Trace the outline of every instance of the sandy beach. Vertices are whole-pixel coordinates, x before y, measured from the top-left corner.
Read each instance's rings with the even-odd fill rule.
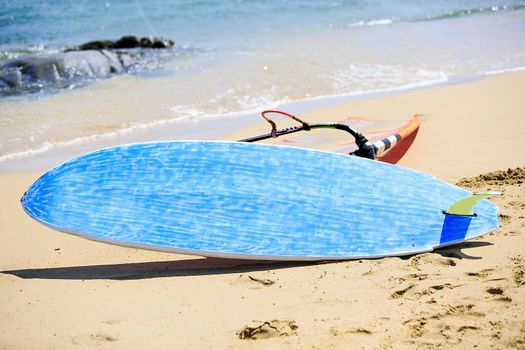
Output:
[[[500,229],[478,239],[437,251],[408,257],[307,264],[241,261],[159,253],[97,243],[51,230],[31,219],[22,210],[18,199],[41,173],[5,173],[0,175],[2,242],[0,252],[0,349],[91,349],[97,347],[111,349],[388,349],[476,348],[481,349],[525,349],[525,103],[525,71],[494,76],[462,84],[440,86],[308,111],[301,116],[310,121],[339,120],[349,116],[403,120],[419,112],[424,118],[417,138],[399,165],[432,174],[438,178],[477,191],[486,190],[503,192],[503,196],[491,200],[500,207]],[[233,140],[267,130],[263,122],[250,125],[223,138]]]

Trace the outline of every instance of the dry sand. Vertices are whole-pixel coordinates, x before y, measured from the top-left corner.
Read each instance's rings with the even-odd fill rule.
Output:
[[[453,183],[464,177],[474,177],[460,182],[461,186],[503,192],[503,196],[493,200],[501,210],[501,228],[481,238],[450,248],[411,257],[310,264],[279,263],[274,264],[184,256],[144,251],[96,243],[48,229],[29,218],[20,207],[19,197],[40,174],[0,174],[2,243],[0,252],[0,349],[89,349],[93,348],[124,349],[146,348],[159,349],[277,349],[432,348],[525,349],[525,168],[525,130],[525,73],[513,73],[462,85],[446,86],[312,111],[302,116],[309,120],[326,120],[327,114],[337,119],[351,115],[402,119],[419,112],[425,117],[417,139],[400,164],[430,173]],[[254,130],[245,128],[239,135],[248,136]]]

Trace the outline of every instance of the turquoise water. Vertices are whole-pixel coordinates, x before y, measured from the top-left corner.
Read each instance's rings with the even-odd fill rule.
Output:
[[[274,35],[286,35],[290,33],[309,33],[313,31],[334,30],[354,27],[407,22],[421,22],[460,17],[476,14],[518,10],[525,7],[524,1],[406,1],[361,1],[357,0],[347,1],[298,0],[294,1],[256,1],[248,0],[226,1],[172,1],[162,0],[140,1],[113,0],[101,1],[39,1],[25,0],[9,1],[3,0],[0,9],[0,44],[3,50],[39,47],[58,48],[97,38],[112,38],[131,33],[143,35],[162,35],[174,38],[182,44],[209,49],[246,47],[256,43],[252,41]],[[243,39],[252,39],[248,43]]]
[[[225,118],[290,102],[334,96],[352,96],[374,92],[415,88],[504,72],[525,69],[525,1],[250,1],[123,1],[12,1],[0,0],[0,63],[29,54],[45,54],[96,39],[116,39],[124,35],[163,36],[176,41],[175,49],[155,54],[138,69],[108,80],[66,83],[58,87],[44,86],[30,93],[5,91],[0,96],[0,162],[46,151],[76,142],[84,142],[178,120],[200,120],[208,118]]]

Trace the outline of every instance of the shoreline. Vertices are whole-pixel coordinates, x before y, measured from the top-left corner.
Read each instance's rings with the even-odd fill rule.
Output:
[[[0,174],[30,171],[40,172],[58,165],[74,157],[100,149],[124,144],[171,140],[233,140],[248,136],[241,130],[258,130],[253,132],[261,133],[268,131],[260,127],[254,129],[253,125],[260,125],[260,113],[264,108],[259,111],[249,111],[232,113],[228,115],[213,115],[195,119],[177,119],[155,122],[151,125],[137,126],[127,130],[117,130],[108,135],[103,134],[89,136],[62,142],[58,145],[49,145],[47,149],[38,148],[34,150],[23,151],[32,154],[19,156],[14,155],[12,159],[0,160]],[[458,77],[441,82],[426,84],[414,87],[400,87],[383,90],[360,93],[315,97],[303,100],[282,102],[265,109],[279,109],[299,115],[312,115],[312,111],[328,109],[334,106],[345,106],[363,102],[372,102],[379,99],[406,95],[424,91],[471,84],[489,79],[524,73],[525,69],[521,67],[507,71],[470,77]],[[335,122],[343,118],[340,113],[336,116],[315,121]],[[399,121],[409,118],[411,114],[396,117]],[[388,113],[377,117],[389,119]],[[420,112],[415,111],[412,115]]]
[[[336,105],[340,105],[360,101],[367,101],[388,96],[394,96],[415,91],[459,83],[447,80],[442,82],[425,84],[418,87],[403,87],[359,93],[315,97],[301,100],[276,102],[259,110],[243,111],[221,115],[202,116],[195,119],[183,118],[153,122],[150,126],[146,124],[124,129],[113,131],[109,134],[98,134],[61,142],[57,145],[43,146],[35,149],[13,153],[3,156],[8,158],[4,160],[0,159],[0,174],[24,171],[43,171],[47,168],[57,165],[71,158],[100,149],[124,144],[171,140],[224,140],[237,133],[244,128],[260,122],[260,113],[266,109],[275,109],[287,111],[293,110],[295,114],[300,114],[308,111]],[[471,80],[484,79],[480,76]],[[330,123],[337,120],[325,120]],[[43,160],[37,158],[43,156]],[[169,127],[170,131],[165,130]]]

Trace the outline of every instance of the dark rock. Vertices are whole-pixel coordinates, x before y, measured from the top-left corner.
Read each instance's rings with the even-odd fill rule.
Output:
[[[1,69],[0,72],[0,88],[15,88],[20,85],[21,80],[22,78],[22,74],[20,70],[16,69],[11,69],[13,70],[7,70],[4,75]]]
[[[160,37],[151,38],[145,37],[140,38],[133,35],[125,36],[115,41],[113,40],[101,40],[93,41],[80,45],[77,47],[69,50],[69,51],[82,50],[91,50],[114,49],[150,48],[160,49],[173,47],[175,43],[172,40]]]
[[[110,49],[114,48],[114,41],[110,40],[100,40],[96,41],[93,41],[83,44],[78,47],[78,50],[97,50]]]
[[[142,38],[141,38],[139,43],[141,48],[153,48],[153,41],[150,39],[152,38],[144,37]]]
[[[30,56],[9,61],[0,66],[0,89],[10,88],[14,89],[55,84],[59,82],[66,83],[77,78],[105,78],[113,74],[120,73],[137,64],[144,57],[145,49],[160,49],[173,47],[175,43],[171,40],[160,37],[150,38],[130,35],[123,37],[116,41],[110,40],[99,40],[89,42],[63,52],[51,54]],[[127,49],[140,49],[138,50],[125,50]]]
[[[121,38],[115,42],[114,47],[116,49],[135,48],[140,47],[140,40],[138,37],[129,35],[131,36],[125,36]]]
[[[157,48],[155,49],[164,48],[170,48],[174,46],[175,45],[174,41],[160,37],[159,38],[155,38],[153,39],[152,48]]]
[[[0,80],[11,88],[26,87],[36,84],[52,84],[61,81],[84,77],[95,78],[103,78],[107,77],[113,73],[121,73],[131,62],[129,55],[125,57],[126,64],[123,64],[118,54],[107,50],[87,50],[85,51],[71,51],[52,54],[26,57],[14,60],[0,66]]]

